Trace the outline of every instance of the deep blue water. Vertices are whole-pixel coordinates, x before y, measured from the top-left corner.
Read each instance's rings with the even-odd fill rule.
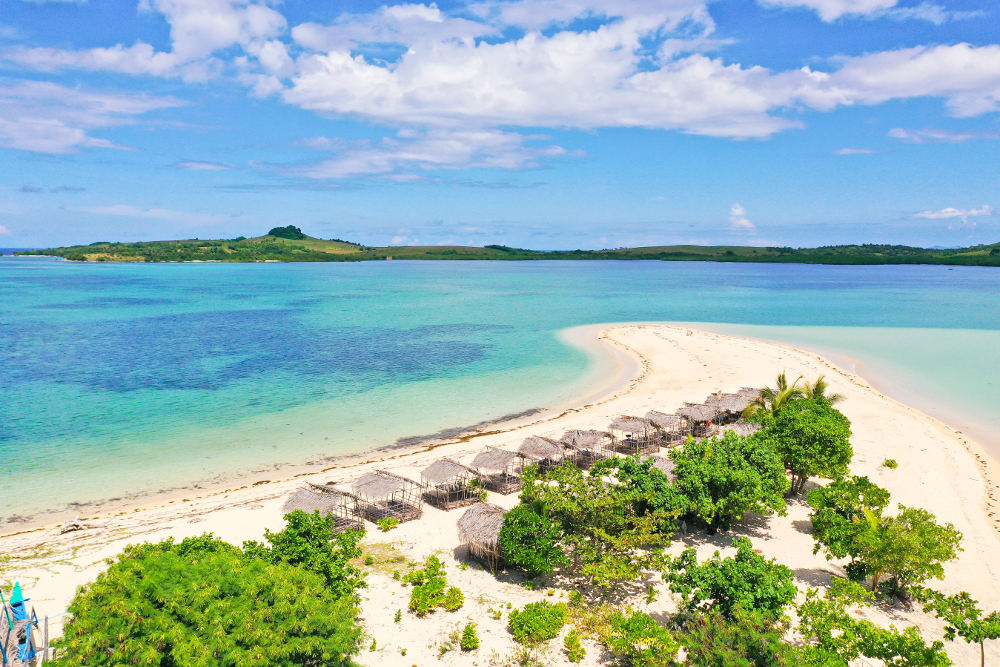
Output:
[[[586,355],[559,342],[555,333],[568,326],[609,321],[660,320],[770,326],[769,337],[820,345],[908,374],[929,394],[942,392],[995,418],[1000,395],[1000,270],[975,267],[899,266],[867,267],[641,262],[378,262],[331,264],[78,264],[43,258],[0,258],[0,477],[0,516],[157,488],[251,468],[374,448],[402,437],[480,421],[566,399],[588,367]]]

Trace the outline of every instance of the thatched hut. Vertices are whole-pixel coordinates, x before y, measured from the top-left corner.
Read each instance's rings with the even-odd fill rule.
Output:
[[[664,445],[668,446],[678,444],[683,442],[690,430],[688,419],[676,414],[669,414],[657,411],[649,411],[646,415],[646,419],[656,425],[660,430]]]
[[[721,422],[736,421],[741,417],[743,412],[753,399],[753,395],[738,392],[736,393],[717,393],[706,397],[705,405],[714,405],[719,409],[720,413],[718,420]]]
[[[752,435],[757,432],[763,427],[759,424],[750,422],[737,421],[720,427],[720,435],[728,431],[732,431],[738,435],[746,437]]]
[[[436,461],[422,471],[421,476],[424,500],[430,504],[445,510],[468,505],[479,502],[481,490],[477,484],[472,483],[478,479],[477,474],[470,468],[452,459],[446,457]]]
[[[654,423],[647,419],[636,417],[624,416],[617,419],[611,423],[608,430],[612,439],[612,446],[615,451],[628,455],[634,455],[654,452],[658,450],[663,441],[660,430]]]
[[[612,438],[608,432],[593,430],[570,430],[563,435],[560,441],[569,451],[566,458],[579,467],[586,469],[592,466],[596,461],[608,458],[614,454],[611,446]]]
[[[384,518],[394,518],[402,522],[420,518],[422,514],[422,486],[417,482],[384,470],[376,470],[364,475],[352,484],[352,490],[358,499],[359,512],[370,521],[376,522]]]
[[[672,459],[657,455],[653,455],[646,458],[646,460],[652,461],[652,467],[661,471],[673,482],[676,478],[674,471],[675,464]]]
[[[691,434],[695,437],[705,437],[713,434],[716,429],[713,423],[720,416],[721,412],[718,406],[703,404],[693,404],[689,403],[675,412],[686,419],[691,423]]]
[[[488,447],[473,459],[471,466],[487,489],[506,495],[518,491],[522,488],[523,481],[519,474],[522,459],[517,453],[499,448]]]
[[[562,444],[553,440],[539,436],[528,436],[519,446],[517,453],[523,460],[535,463],[542,469],[560,463],[565,457],[565,452]]]
[[[322,517],[332,517],[334,531],[359,530],[363,529],[363,522],[359,506],[359,500],[355,495],[337,488],[332,483],[325,485],[310,484],[296,491],[283,505],[283,514],[289,514],[298,509],[310,514],[318,510]]]
[[[469,554],[494,571],[502,564],[503,560],[499,539],[499,534],[503,525],[505,512],[502,508],[491,503],[478,503],[467,509],[457,522],[459,541],[467,547]]]

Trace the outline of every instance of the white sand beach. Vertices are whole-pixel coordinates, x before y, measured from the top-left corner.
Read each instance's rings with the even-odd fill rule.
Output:
[[[996,463],[960,432],[873,389],[868,382],[816,354],[779,344],[721,335],[685,325],[638,323],[587,327],[571,331],[573,338],[599,339],[608,357],[592,393],[581,401],[442,441],[345,460],[322,470],[295,468],[224,487],[183,491],[146,498],[127,505],[87,508],[78,519],[85,528],[61,534],[61,521],[7,527],[0,537],[0,553],[12,558],[0,564],[0,582],[22,581],[40,617],[48,615],[54,633],[77,587],[93,579],[126,544],[210,533],[237,544],[283,526],[281,504],[306,481],[348,483],[378,467],[418,480],[420,470],[444,455],[467,463],[487,445],[513,449],[529,434],[557,438],[568,429],[603,429],[619,415],[643,415],[650,410],[672,412],[686,401],[701,401],[708,393],[771,383],[780,371],[811,378],[825,374],[831,390],[846,396],[838,408],[851,420],[855,453],[851,470],[890,490],[894,503],[922,507],[962,531],[964,552],[945,566],[946,578],[930,584],[948,593],[966,590],[988,610],[1000,607],[1000,491]],[[498,579],[480,568],[458,566],[466,557],[458,542],[456,523],[464,510],[442,511],[425,505],[423,517],[384,534],[370,525],[363,544],[376,563],[368,567],[368,588],[361,590],[364,624],[377,649],[368,651],[369,639],[357,660],[368,665],[504,664],[516,647],[506,629],[508,607],[540,599],[560,599],[560,591],[548,598],[544,584],[533,592],[518,584],[517,576]],[[747,535],[766,556],[776,558],[796,572],[798,587],[825,586],[843,568],[813,552],[808,506],[799,497],[790,501],[787,516],[749,517],[730,531],[711,536],[700,532],[675,536],[671,553],[693,544],[704,559],[720,548],[725,554],[734,536]],[[440,611],[420,619],[405,611],[410,590],[392,579],[392,555],[420,561],[435,553],[445,562],[448,580],[465,592],[465,605],[455,613]],[[921,626],[927,639],[940,637],[940,623],[916,609],[874,607],[864,611],[876,623]],[[482,647],[471,655],[455,650],[439,655],[450,634],[470,620],[478,624]],[[631,604],[655,616],[676,608],[669,592],[662,586],[653,603],[640,594]],[[979,648],[960,641],[947,644],[955,664],[979,664]],[[540,655],[544,664],[569,664],[557,639]],[[517,503],[517,496],[490,493],[489,501],[508,508]],[[601,664],[601,650],[587,641],[585,664]],[[987,643],[987,663],[1000,661],[1000,642]],[[886,457],[899,461],[896,470],[881,466]],[[392,620],[397,609],[404,610],[400,624]]]

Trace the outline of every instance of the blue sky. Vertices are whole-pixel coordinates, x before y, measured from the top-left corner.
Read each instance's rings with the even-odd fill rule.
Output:
[[[537,248],[585,248],[680,243],[802,246],[846,242],[886,242],[944,246],[1000,241],[1000,7],[989,0],[483,0],[432,4],[242,0],[0,0],[0,247],[31,247],[110,240],[252,236],[278,225],[295,224],[311,235],[377,244],[505,244]]]

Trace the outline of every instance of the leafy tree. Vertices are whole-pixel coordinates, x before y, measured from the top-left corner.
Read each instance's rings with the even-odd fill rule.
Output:
[[[943,578],[943,562],[953,559],[960,549],[961,533],[950,524],[941,525],[935,522],[934,516],[925,510],[899,505],[899,515],[890,517],[878,516],[870,512],[866,512],[863,528],[856,536],[857,561],[861,563],[869,577],[872,591],[877,592],[880,582],[888,578],[896,590],[904,593],[912,586],[923,582],[932,577]]]
[[[800,399],[791,402],[767,422],[767,427],[755,437],[770,441],[781,456],[786,468],[793,475],[792,492],[799,493],[810,475],[834,479],[846,475],[853,453],[850,441],[850,423],[847,418],[824,399]]]
[[[788,620],[785,616],[775,619],[772,615],[746,610],[738,606],[732,610],[731,619],[716,611],[695,615],[685,621],[683,631],[676,635],[679,642],[686,649],[687,663],[696,667],[763,667],[811,664],[802,650],[786,643],[783,638],[788,629]]]
[[[844,400],[844,396],[840,394],[827,394],[828,384],[825,380],[825,376],[820,375],[813,383],[806,382],[802,390],[804,398],[817,400],[824,399],[831,404],[835,404]]]
[[[285,516],[286,528],[276,533],[265,529],[265,539],[268,545],[253,541],[244,542],[244,549],[248,555],[276,564],[283,563],[302,567],[322,575],[333,593],[338,597],[351,594],[358,588],[365,586],[363,573],[349,562],[362,554],[357,544],[364,535],[364,531],[335,532],[331,516],[321,517],[318,511],[308,514],[299,509]]]
[[[668,630],[647,614],[637,611],[630,614],[616,612],[610,619],[610,631],[603,641],[611,651],[627,658],[632,665],[647,667],[673,665],[680,645]]]
[[[239,548],[205,534],[176,543],[172,540],[130,546],[92,583],[82,587],[69,607],[72,617],[56,646],[60,647],[52,664],[63,667],[138,664],[194,667],[252,665],[346,665],[358,648],[363,634],[357,622],[357,609],[352,596],[338,596],[318,573],[287,563],[273,563],[243,554]]]
[[[864,568],[854,563],[860,554],[858,537],[868,526],[866,515],[880,516],[889,502],[889,492],[873,483],[866,477],[849,477],[841,480],[836,480],[827,486],[812,490],[807,495],[807,500],[814,510],[811,517],[815,542],[813,552],[817,553],[821,548],[825,548],[827,559],[851,557],[852,562],[848,567],[849,574],[859,570],[864,577]]]
[[[987,615],[978,607],[978,603],[965,591],[948,597],[937,591],[922,587],[916,587],[915,596],[923,605],[924,611],[933,613],[946,624],[945,631],[945,639],[951,641],[957,636],[970,643],[978,643],[980,647],[981,666],[985,667],[985,641],[1000,638],[1000,612],[994,611]]]
[[[764,387],[756,398],[749,403],[743,414],[744,418],[757,420],[776,415],[788,404],[804,395],[804,390],[798,385],[803,377],[799,376],[789,385],[785,371],[777,375],[775,387]]]
[[[536,513],[558,524],[562,530],[561,545],[576,573],[601,586],[637,579],[644,569],[658,566],[662,559],[659,549],[669,537],[662,532],[664,518],[653,512],[640,516],[636,511],[636,504],[643,494],[617,482],[615,468],[596,466],[588,473],[571,464],[563,464],[548,471],[546,479],[539,479],[535,470],[525,472],[522,502],[530,505]]]
[[[808,590],[806,600],[797,608],[800,621],[799,629],[805,641],[820,655],[825,656],[825,665],[845,665],[861,656],[881,660],[886,665],[894,667],[938,667],[952,664],[939,640],[927,645],[916,626],[900,631],[893,626],[883,628],[867,620],[856,618],[847,611],[848,606],[868,603],[872,595],[856,583],[836,578],[830,590],[821,599],[815,589]]]
[[[271,229],[267,234],[271,236],[293,240],[301,240],[306,238],[306,235],[298,227],[291,225],[283,227],[276,227]]]
[[[784,514],[785,508],[785,493],[789,486],[781,459],[771,446],[759,439],[742,437],[730,431],[718,438],[708,438],[698,441],[690,440],[681,448],[672,450],[670,455],[674,462],[675,489],[686,498],[688,513],[708,525],[710,529],[726,528],[748,513],[767,513],[774,511]]]
[[[653,516],[661,520],[660,531],[670,537],[677,529],[677,518],[685,513],[687,508],[686,498],[672,485],[670,479],[660,469],[653,467],[652,459],[630,456],[623,459],[611,459],[599,462],[595,466],[595,474],[600,474],[610,468],[616,471],[615,475],[623,488],[633,494],[632,507],[638,517]]]
[[[499,541],[504,558],[507,564],[524,569],[529,578],[552,572],[557,566],[568,565],[569,561],[559,544],[562,533],[561,528],[548,517],[538,514],[530,504],[521,503],[506,513],[499,535]]]
[[[663,575],[671,590],[681,596],[686,610],[694,612],[714,611],[733,621],[737,608],[750,612],[761,613],[771,618],[780,618],[783,608],[793,600],[797,592],[793,579],[793,573],[787,567],[754,552],[751,542],[747,538],[740,537],[733,539],[733,546],[737,548],[736,556],[722,559],[719,552],[699,565],[694,548],[688,548],[678,557],[670,561]]]
[[[566,619],[566,604],[553,604],[546,601],[541,601],[527,604],[522,610],[513,610],[509,615],[509,621],[508,628],[516,641],[523,644],[537,644],[551,639],[557,636]]]

